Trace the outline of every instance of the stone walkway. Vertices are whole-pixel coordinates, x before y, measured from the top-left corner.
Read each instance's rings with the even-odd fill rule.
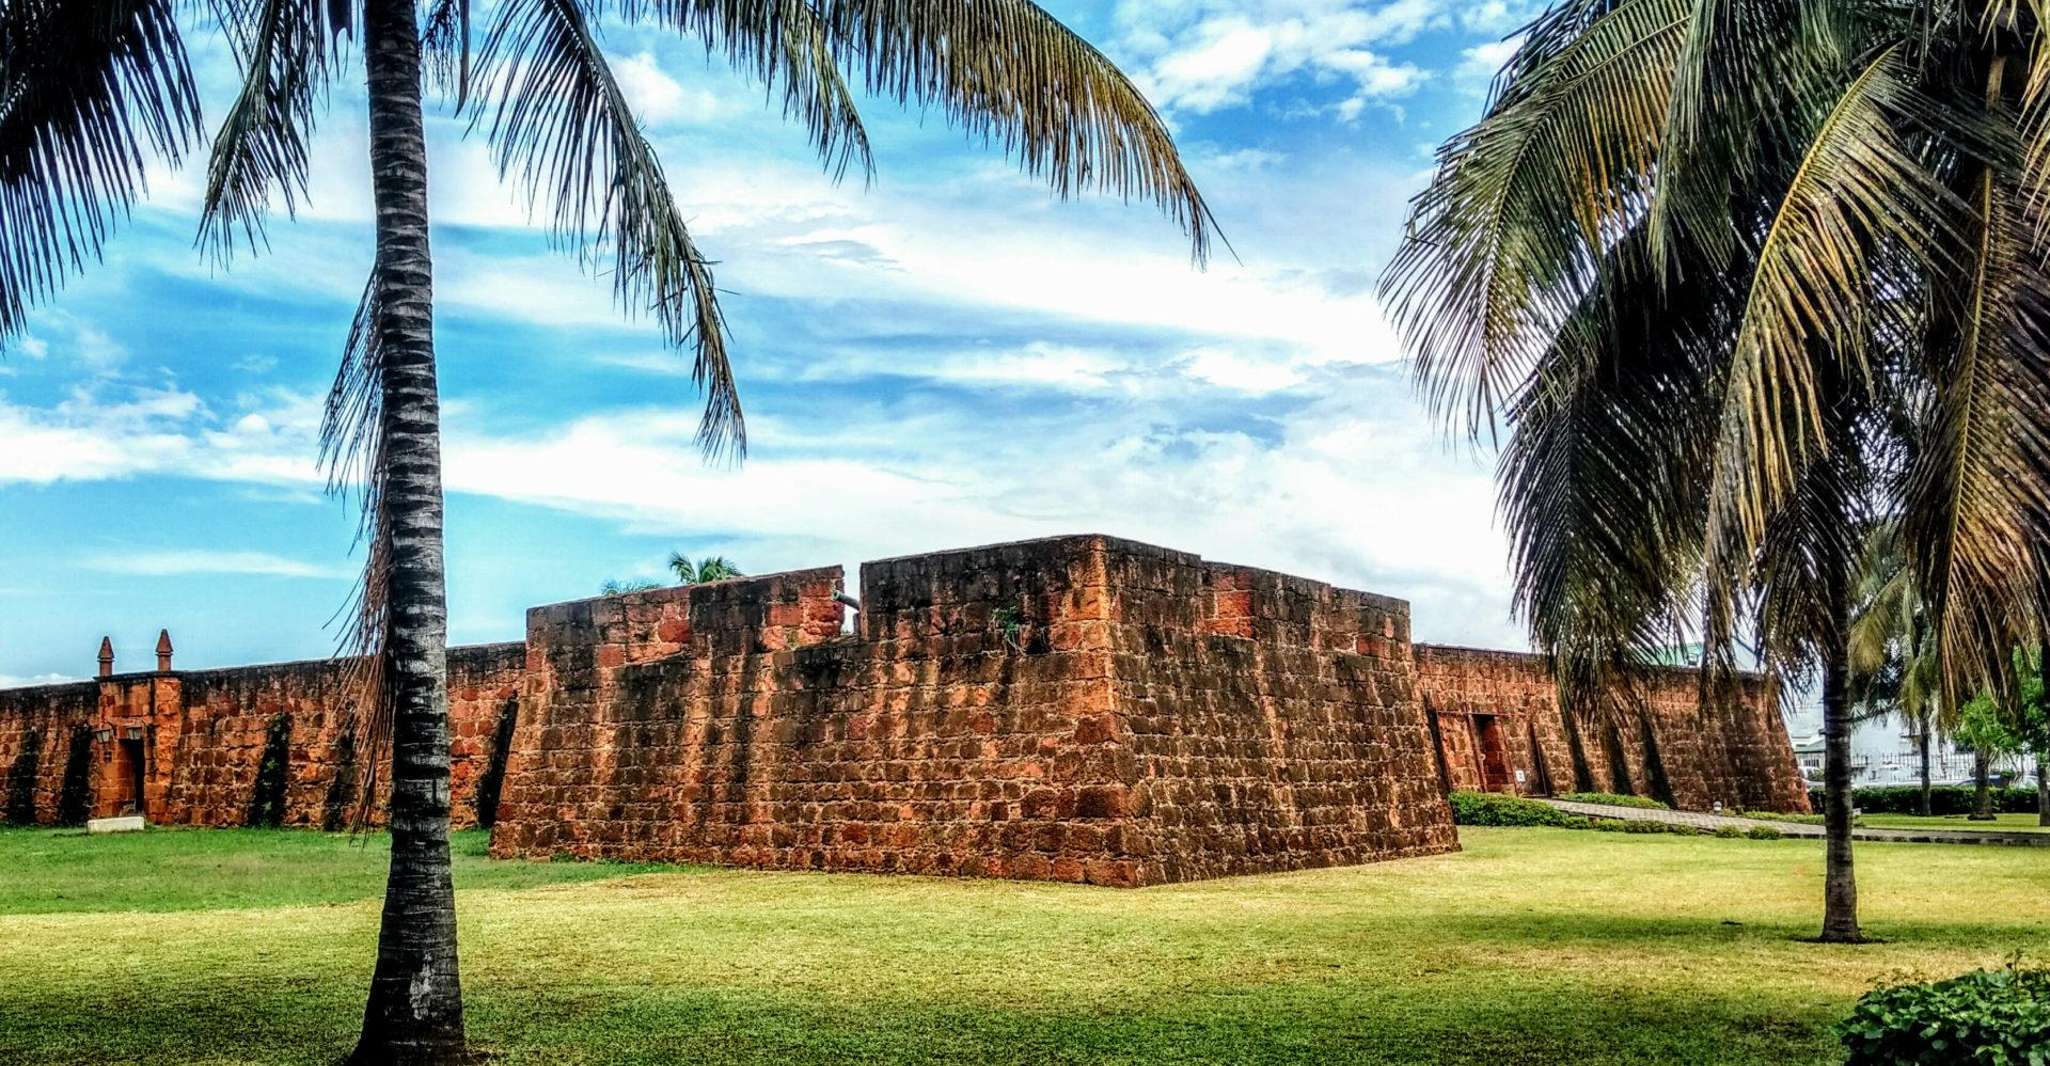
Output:
[[[1548,799],[1539,801],[1566,812],[1591,817],[1633,821],[1652,821],[1687,825],[1708,832],[1725,827],[1747,830],[1761,826],[1771,826],[1789,838],[1822,838],[1825,829],[1820,825],[1719,815],[1695,812],[1627,807]],[[1860,828],[1853,830],[1853,839],[1890,842],[1956,844],[1985,844],[2050,847],[2050,834],[1992,830]]]

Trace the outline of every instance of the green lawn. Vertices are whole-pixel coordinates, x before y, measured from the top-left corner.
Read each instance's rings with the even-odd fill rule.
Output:
[[[472,1038],[507,1063],[1329,1063],[1827,1063],[1835,1057],[1827,1029],[1876,978],[1908,969],[1938,975],[1996,963],[2016,949],[2050,957],[2050,861],[2036,850],[1859,844],[1866,922],[1890,943],[1853,947],[1800,943],[1818,924],[1820,844],[1507,829],[1465,831],[1465,853],[1370,866],[1129,891],[1040,884],[487,861],[479,835],[463,836],[457,870]],[[0,1062],[329,1063],[350,1044],[371,959],[382,857],[378,841],[279,832],[164,832],[105,838],[20,830],[0,832]]]
[[[1962,829],[2043,832],[2050,832],[2050,827],[2041,826],[2035,813],[2004,813],[1996,815],[1996,821],[1971,821],[1964,815],[1922,817],[1916,814],[1861,814],[1860,826],[1871,828],[1931,829]]]

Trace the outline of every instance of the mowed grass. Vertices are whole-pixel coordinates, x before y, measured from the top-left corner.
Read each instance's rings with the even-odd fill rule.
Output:
[[[471,1037],[504,1063],[1827,1063],[1839,1058],[1827,1029],[1877,977],[1908,971],[1942,975],[1995,964],[2017,949],[2050,958],[2050,856],[2035,849],[1858,844],[1866,923],[1888,943],[1853,947],[1801,943],[1819,923],[1821,844],[1514,829],[1468,829],[1460,855],[1133,891],[1028,883],[487,861],[477,835],[462,837],[456,874]],[[331,1063],[351,1045],[371,960],[384,855],[377,844],[309,833],[165,832],[114,838],[0,831],[0,1062]]]
[[[1993,821],[1972,821],[1965,815],[1946,815],[1923,817],[1914,814],[1861,814],[1859,824],[1864,827],[1876,828],[1987,830],[2037,832],[2050,832],[2050,826],[2041,826],[2036,813],[1998,813]]]

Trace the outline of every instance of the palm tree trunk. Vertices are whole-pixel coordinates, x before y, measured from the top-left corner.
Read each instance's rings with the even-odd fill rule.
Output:
[[[446,615],[437,384],[432,332],[432,290],[424,136],[421,109],[421,49],[415,0],[365,0],[364,24],[373,187],[376,204],[378,331],[382,359],[384,498],[390,549],[385,685],[392,708],[391,860],[376,959],[360,1040],[350,1062],[362,1064],[435,1064],[464,1061],[466,1054],[448,834],[450,757],[446,684]]]
[[[1931,772],[1931,717],[1925,712],[1919,718],[1920,742],[1920,788],[1917,804],[1917,811],[1920,816],[1929,817],[1933,814]]]
[[[1823,727],[1825,738],[1825,814],[1826,848],[1825,914],[1820,940],[1827,942],[1861,942],[1862,936],[1857,916],[1858,902],[1852,854],[1852,802],[1850,746],[1852,727],[1848,697],[1848,592],[1843,560],[1837,560],[1833,577],[1825,575],[1826,589],[1834,630],[1827,639],[1823,656]]]
[[[1990,788],[1990,761],[1984,749],[1974,751],[1974,781],[1975,785],[1974,810],[1967,820],[1978,821],[1994,821],[1995,817],[1992,807]]]

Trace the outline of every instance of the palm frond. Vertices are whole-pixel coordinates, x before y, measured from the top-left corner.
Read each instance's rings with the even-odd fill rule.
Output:
[[[306,190],[309,139],[314,129],[316,105],[330,75],[335,40],[342,26],[330,22],[330,4],[295,0],[215,0],[214,8],[234,47],[243,76],[243,85],[213,141],[199,237],[200,244],[221,261],[231,257],[239,237],[254,249],[263,242],[265,217],[275,196],[289,214],[294,214]]]
[[[1563,706],[1614,711],[1613,698],[1634,692],[1638,675],[1660,647],[1679,642],[1705,519],[1697,475],[1714,441],[1714,383],[1726,320],[1715,292],[1704,289],[1662,300],[1641,225],[1605,256],[1597,283],[1566,322],[1511,410],[1513,427],[1498,469],[1500,508],[1510,538],[1516,612],[1529,623],[1534,645],[1550,659]]]
[[[1420,389],[1432,410],[1477,436],[1492,421],[1591,282],[1594,258],[1632,223],[1652,174],[1675,61],[1692,15],[1688,0],[1626,0],[1618,4],[1565,4],[1535,24],[1500,79],[1487,117],[1440,148],[1436,178],[1413,202],[1406,239],[1381,280],[1381,291],[1407,343]]]
[[[1814,454],[1829,447],[1820,361],[1853,380],[1869,377],[1866,350],[1890,302],[1875,284],[1884,255],[1898,255],[1926,264],[1945,258],[1955,198],[1928,173],[1898,134],[1895,122],[1942,123],[1936,104],[1914,89],[1898,45],[1882,51],[1846,86],[1836,104],[1817,125],[1763,238],[1739,323],[1711,483],[1710,551],[1744,559],[1764,536],[1766,522],[1793,490],[1796,474]]]
[[[176,163],[201,130],[199,102],[171,0],[17,0],[0,7],[0,342],[20,331],[29,308],[47,297],[100,253],[105,240],[144,188],[146,166],[152,157]]]
[[[1110,59],[1029,0],[816,0],[832,50],[873,94],[942,110],[952,122],[970,134],[998,144],[1030,174],[1046,178],[1062,199],[1087,189],[1154,202],[1190,236],[1194,259],[1206,260],[1216,223],[1161,117]]]
[[[501,5],[477,59],[476,75],[483,91],[475,106],[491,110],[488,132],[501,172],[516,176],[531,196],[548,200],[554,238],[576,251],[589,268],[603,249],[610,249],[615,296],[625,312],[653,314],[671,345],[694,350],[693,378],[706,399],[698,439],[708,454],[745,453],[745,426],[726,346],[727,337],[709,263],[694,244],[658,161],[593,35],[579,0],[509,0]]]
[[[329,493],[347,498],[354,496],[360,508],[357,544],[366,551],[364,568],[350,599],[336,617],[345,620],[339,651],[351,664],[344,687],[356,697],[348,702],[351,717],[341,732],[350,737],[360,770],[355,782],[357,795],[351,823],[359,827],[370,824],[376,808],[393,733],[395,687],[389,683],[390,577],[392,545],[386,487],[392,472],[385,460],[383,358],[379,329],[379,268],[373,268],[352,322],[339,369],[325,402],[320,435],[320,463],[327,472]]]
[[[1924,349],[1931,395],[1918,425],[1918,447],[1903,492],[1904,535],[1927,605],[1946,704],[1956,705],[1977,690],[2007,691],[2010,654],[2042,613],[2034,567],[2050,509],[2050,384],[2050,338],[2045,332],[2050,276],[2030,249],[2031,232],[2001,167],[1986,164],[1976,177],[1971,257],[1945,287],[1962,298]]]
[[[871,180],[875,171],[869,141],[852,91],[846,81],[826,26],[811,0],[620,0],[619,13],[628,20],[651,19],[694,37],[772,90],[782,88],[785,116],[803,123],[817,153],[837,180],[854,164]]]

